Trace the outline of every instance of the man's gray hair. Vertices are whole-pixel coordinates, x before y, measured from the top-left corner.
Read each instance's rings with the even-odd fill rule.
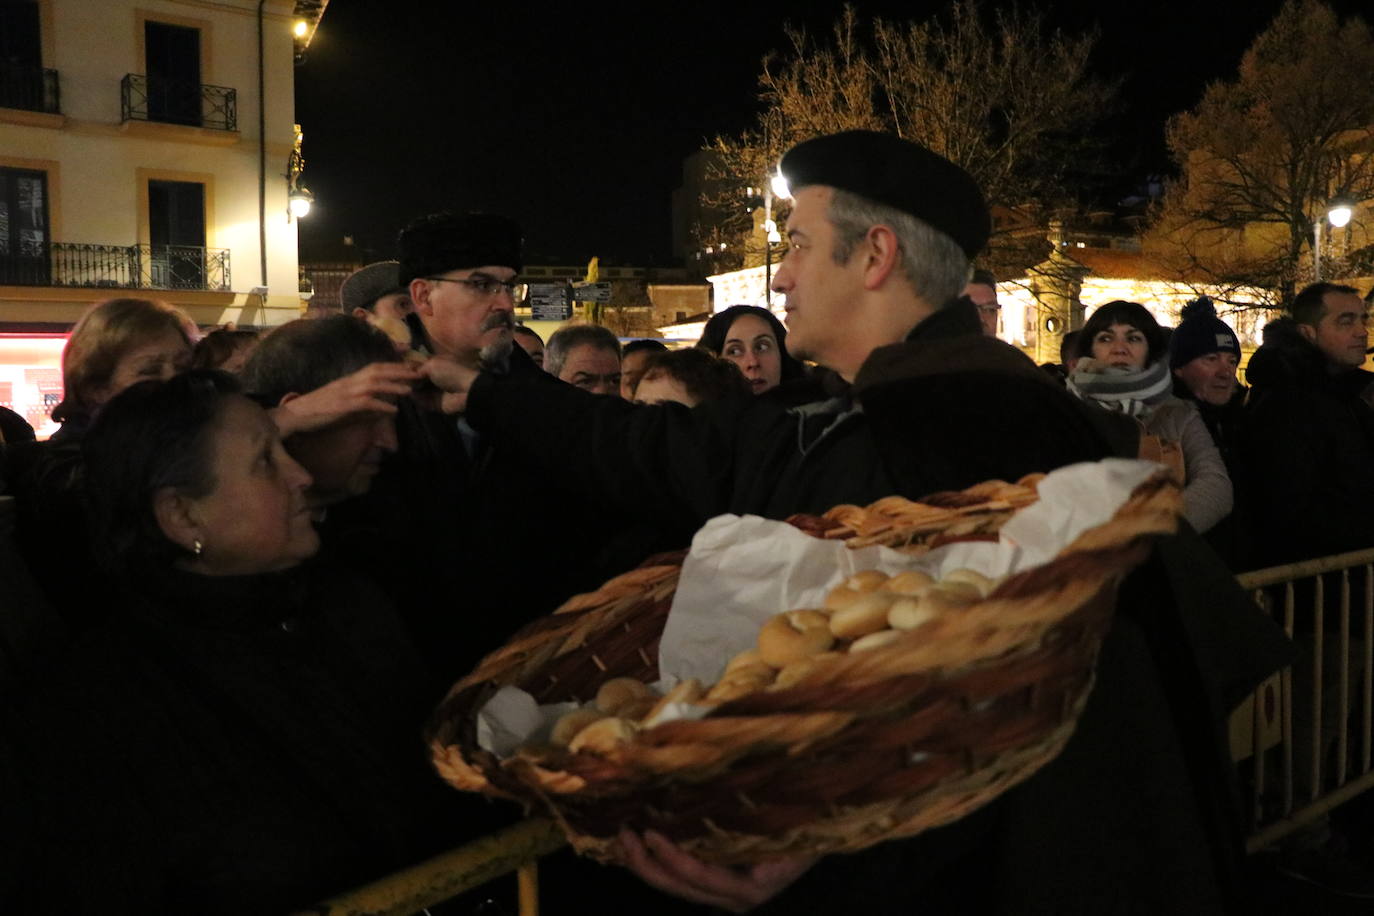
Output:
[[[902,253],[902,268],[915,293],[936,308],[942,307],[960,295],[968,279],[970,266],[967,256],[953,239],[924,221],[908,213],[841,189],[834,189],[827,215],[836,232],[832,256],[836,263],[845,264],[873,226],[881,224],[890,227],[897,237]]]
[[[544,370],[558,378],[570,352],[578,346],[589,345],[614,352],[618,359],[622,353],[618,338],[605,327],[594,325],[571,325],[560,329],[550,336],[545,348]]]

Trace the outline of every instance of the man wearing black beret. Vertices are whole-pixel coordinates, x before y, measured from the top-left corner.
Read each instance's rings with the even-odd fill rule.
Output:
[[[968,279],[969,263],[990,235],[988,208],[970,175],[930,150],[890,135],[854,131],[805,141],[785,155],[780,169],[793,190],[788,253],[772,285],[786,300],[789,351],[831,369],[850,385],[840,396],[788,409],[767,395],[700,405],[636,405],[586,394],[549,379],[517,379],[434,359],[423,369],[482,434],[514,449],[540,468],[577,478],[610,513],[688,532],[724,512],[780,519],[899,494],[912,498],[1109,456],[1109,447],[1080,403],[1014,347],[983,334],[975,310],[956,299]],[[678,897],[739,912],[764,904],[777,913],[996,913],[1221,912],[1225,867],[1237,847],[1226,823],[1196,801],[1223,808],[1229,760],[1213,759],[1215,723],[1278,664],[1269,654],[1257,658],[1227,639],[1221,661],[1195,657],[1184,610],[1224,630],[1232,618],[1259,619],[1223,568],[1204,609],[1181,609],[1157,563],[1132,593],[1151,616],[1149,634],[1132,614],[1121,613],[1103,648],[1097,683],[1074,738],[1059,759],[1002,799],[945,828],[818,863],[784,860],[736,870],[694,861],[664,837],[637,834],[631,821],[621,837],[634,871],[651,884]],[[1175,673],[1224,670],[1224,687],[1202,686]],[[1171,711],[1175,690],[1191,704],[1195,721],[1181,723]],[[1154,638],[1178,656],[1157,664],[1149,652]]]

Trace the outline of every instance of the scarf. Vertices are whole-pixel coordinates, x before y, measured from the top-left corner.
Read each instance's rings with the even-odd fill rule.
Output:
[[[1069,387],[1081,397],[1095,401],[1108,409],[1141,419],[1147,416],[1152,409],[1170,396],[1172,387],[1168,365],[1162,359],[1140,370],[1107,366],[1090,359],[1081,359],[1068,382]]]

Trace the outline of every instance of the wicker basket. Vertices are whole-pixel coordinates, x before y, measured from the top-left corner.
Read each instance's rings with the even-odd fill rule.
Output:
[[[554,816],[577,850],[608,862],[621,860],[617,831],[657,829],[700,858],[730,864],[792,855],[851,851],[957,820],[1035,772],[1063,748],[1089,693],[1098,649],[1113,609],[1116,582],[1147,554],[1151,537],[1174,532],[1181,501],[1177,485],[1161,473],[1137,489],[1110,521],[1081,535],[1052,562],[1010,577],[979,603],[914,630],[883,648],[835,657],[789,688],[760,691],[720,706],[704,719],[671,721],[643,731],[609,758],[550,746],[526,748],[503,761],[477,746],[475,714],[500,685],[520,686],[542,703],[591,699],[600,683],[614,676],[656,680],[658,643],[684,556],[660,557],[530,626],[455,686],[432,720],[429,736],[436,768],[456,788],[519,800]],[[863,510],[839,509],[850,521],[803,519],[803,530],[824,529],[854,542],[929,545],[928,499],[919,504],[889,498]],[[956,508],[940,531],[955,530],[972,515],[1011,515],[1012,507],[989,508],[990,500],[976,489],[934,500]],[[904,513],[918,518],[860,534],[863,522]]]

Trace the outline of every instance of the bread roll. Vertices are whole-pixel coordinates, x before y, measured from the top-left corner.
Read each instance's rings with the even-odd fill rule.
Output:
[[[598,690],[595,700],[595,705],[604,712],[613,715],[619,715],[622,706],[649,697],[652,692],[645,684],[635,678],[620,677],[606,681]]]
[[[608,754],[620,745],[632,739],[637,731],[636,725],[628,720],[620,717],[608,717],[592,723],[578,732],[568,745],[571,752],[588,752],[596,754]]]
[[[883,586],[889,579],[886,573],[876,570],[863,570],[852,575],[844,582],[844,586],[861,593],[873,591]]]
[[[764,664],[758,650],[756,648],[746,650],[738,654],[726,664],[722,677],[729,673],[742,667],[750,667],[756,665]]]
[[[851,653],[871,650],[885,646],[895,641],[903,634],[899,630],[886,629],[877,632],[871,633],[857,640],[851,645],[849,650]]]
[[[652,710],[656,708],[661,699],[659,696],[652,694],[622,705],[619,709],[617,714],[621,717],[637,722],[644,720]]]
[[[993,580],[974,570],[964,568],[951,571],[941,578],[941,584],[947,586],[959,583],[965,583],[977,588],[979,597],[983,597],[990,593],[994,585]]]
[[[844,608],[836,611],[830,616],[829,625],[832,634],[841,639],[853,639],[887,628],[888,610],[894,599],[893,595],[884,591],[873,591],[865,594]]]
[[[926,595],[937,593],[954,602],[961,602],[965,604],[973,603],[983,598],[984,594],[980,587],[972,582],[961,579],[957,579],[953,581],[943,580],[933,585]]]
[[[562,746],[567,746],[572,739],[587,726],[595,722],[608,717],[607,713],[594,706],[584,706],[563,715],[554,725],[550,737],[550,742],[555,745]]]
[[[841,655],[837,652],[824,652],[795,662],[778,672],[776,679],[769,689],[784,689],[798,683],[814,671],[819,666]]]
[[[694,703],[703,699],[705,691],[700,681],[695,678],[689,678],[679,683],[660,699],[656,703],[642,719],[643,728],[648,728],[657,724],[667,706],[673,703]]]
[[[843,584],[832,589],[825,599],[824,606],[827,611],[834,612],[845,608],[863,596],[864,593],[850,588]]]
[[[796,610],[776,615],[763,626],[758,637],[758,647],[760,655],[764,662],[777,670],[802,658],[828,650],[835,641],[829,627],[829,617],[818,610]]]
[[[935,580],[925,572],[918,570],[907,570],[892,577],[884,586],[884,590],[900,596],[918,596],[934,584]]]

